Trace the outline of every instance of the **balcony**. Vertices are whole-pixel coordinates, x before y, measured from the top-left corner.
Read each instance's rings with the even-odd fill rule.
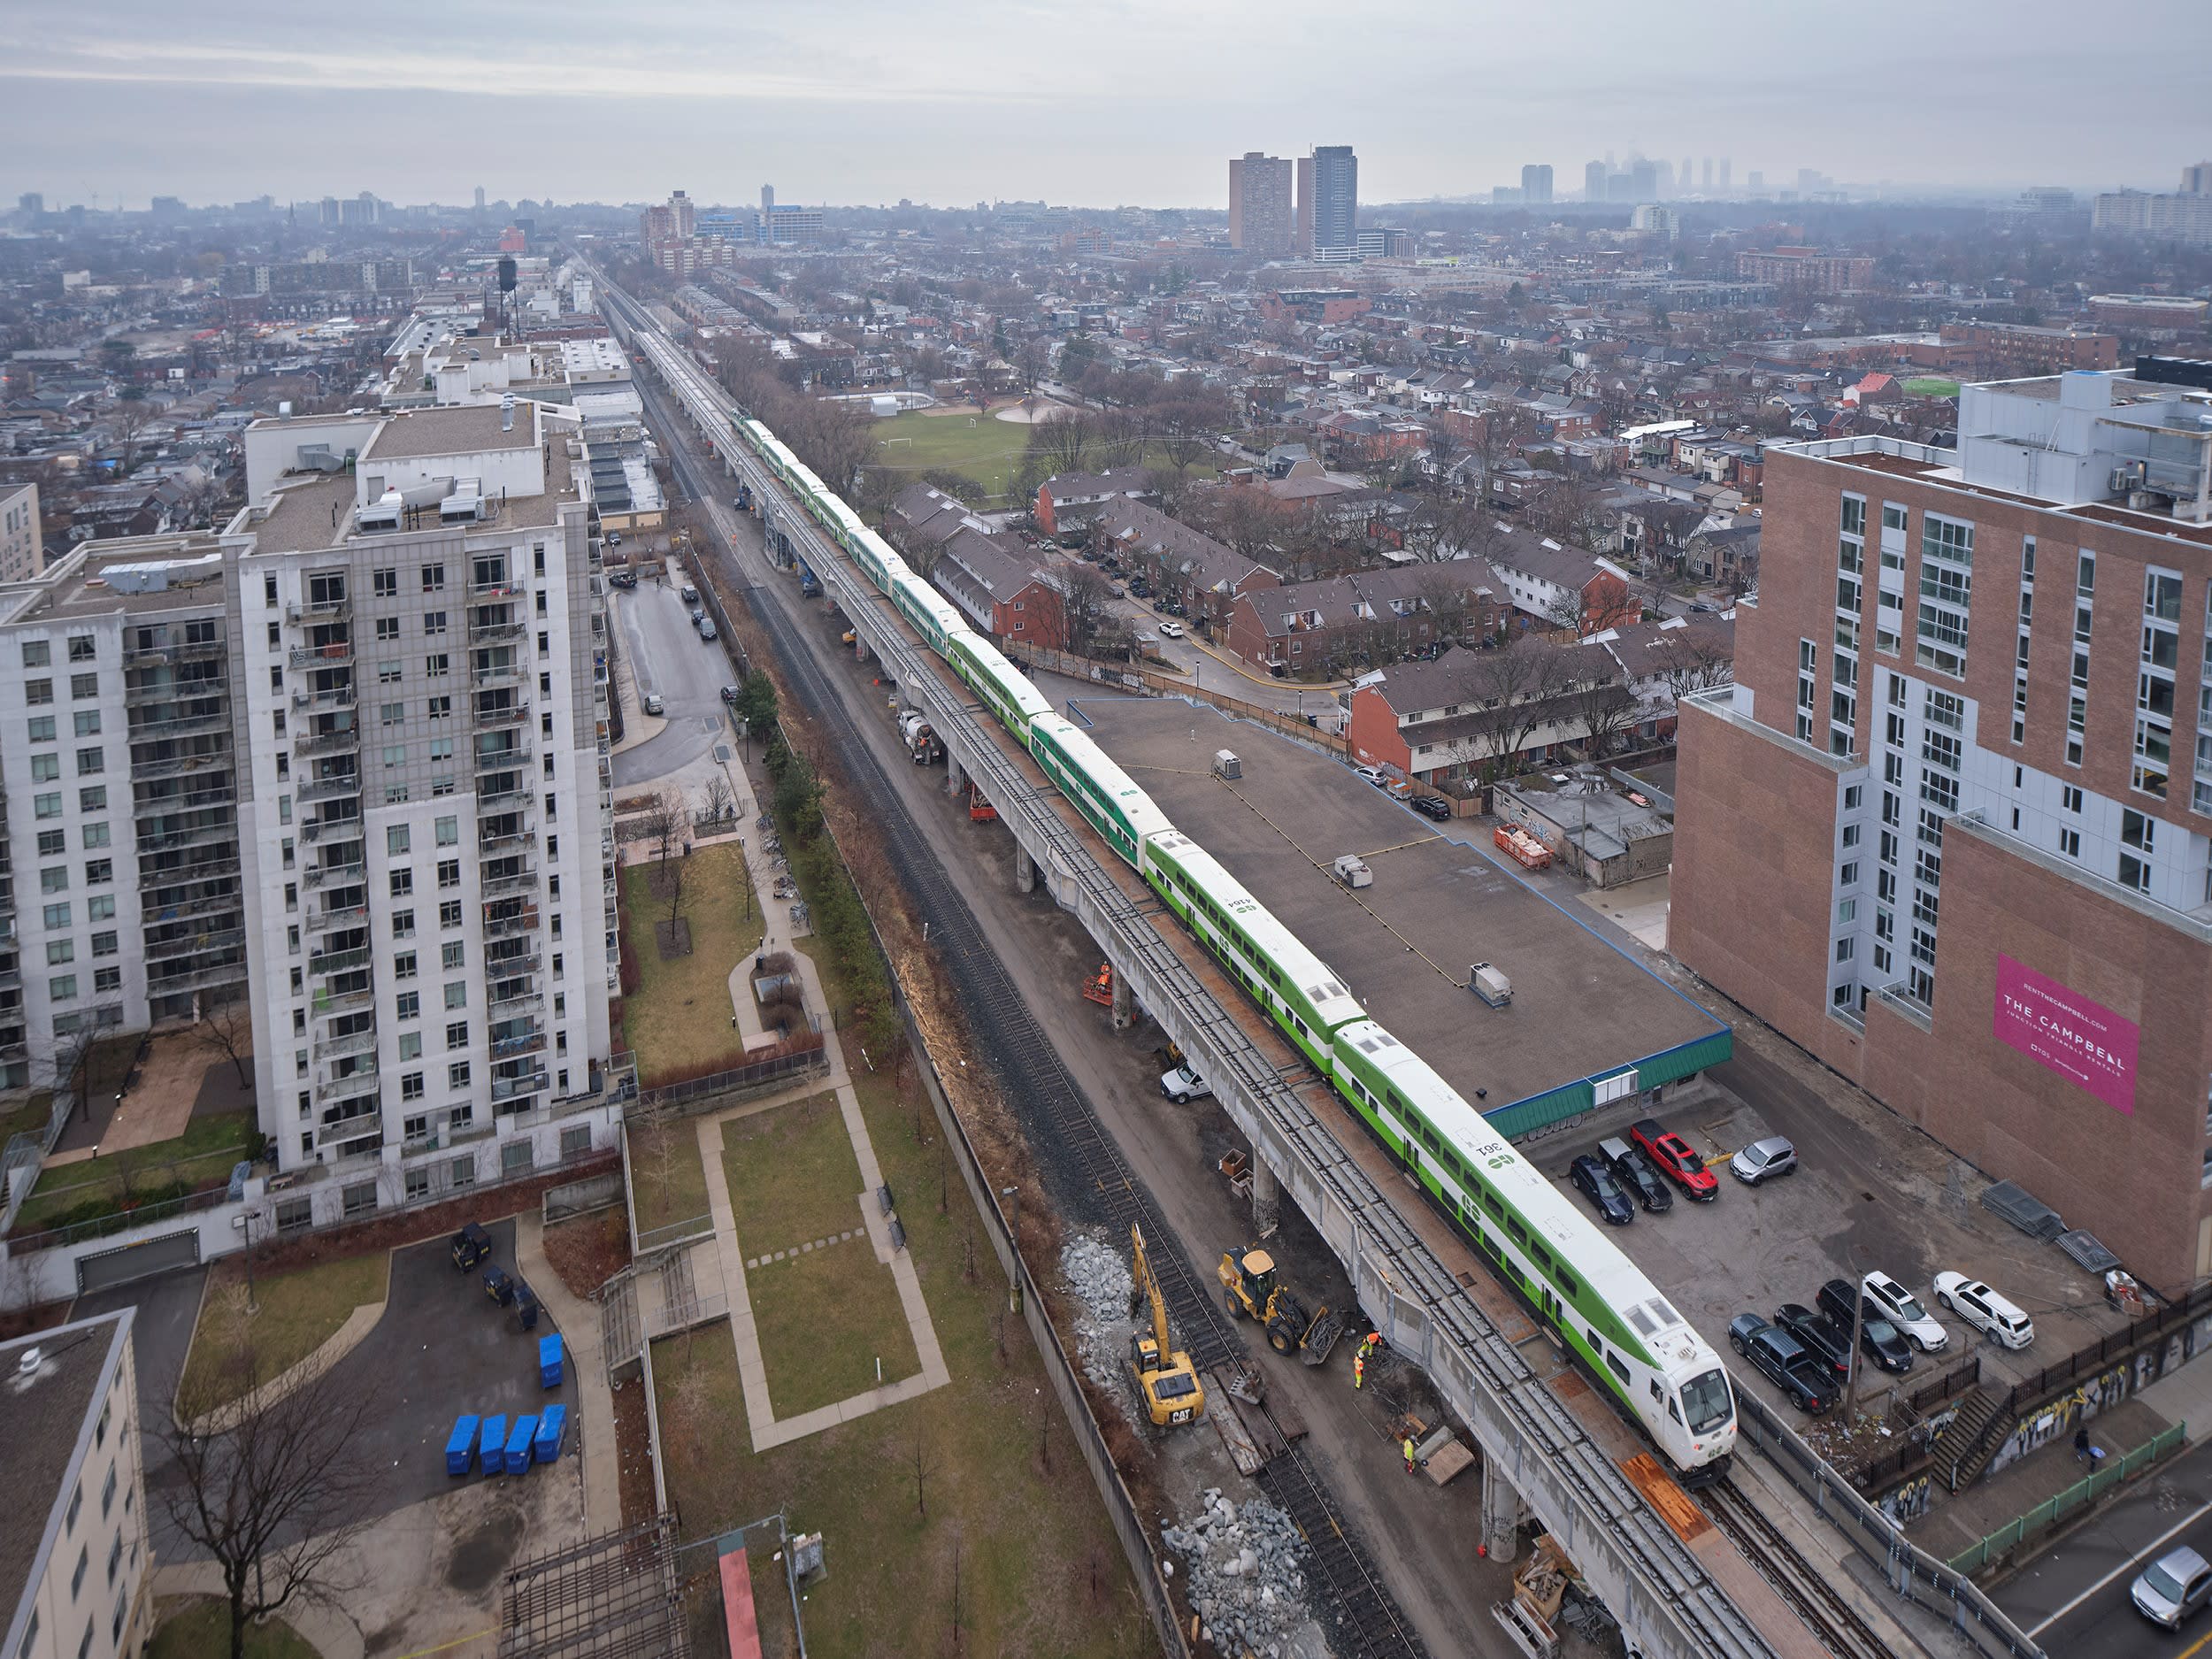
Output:
[[[350,606],[349,595],[342,593],[334,595],[311,599],[303,606],[292,607],[307,618],[331,618],[349,614]]]
[[[293,745],[296,755],[305,757],[357,751],[362,738],[358,725],[349,724],[328,730],[300,732],[294,736]]]
[[[359,881],[365,878],[365,862],[361,859],[350,862],[330,864],[309,864],[303,872],[303,879],[310,887],[319,887],[330,880]]]
[[[186,793],[136,794],[132,810],[134,819],[142,820],[208,810],[234,809],[235,803],[234,792],[227,778],[210,787],[203,787]]]
[[[526,597],[527,588],[520,582],[511,579],[500,579],[494,580],[470,583],[469,592],[472,602],[480,602]]]
[[[480,880],[480,891],[487,896],[534,890],[539,881],[539,872],[534,866],[528,866],[516,872],[485,877]]]
[[[159,975],[150,972],[148,978],[149,995],[167,995],[243,981],[248,976],[248,964],[242,956],[235,959],[208,964],[173,974]]]
[[[513,1077],[495,1077],[492,1079],[491,1091],[494,1102],[503,1102],[528,1094],[548,1087],[550,1074],[542,1069]]]
[[[370,950],[366,946],[344,948],[335,950],[311,953],[308,964],[309,973],[316,975],[324,975],[348,972],[365,967],[370,960]]]
[[[490,708],[477,707],[474,715],[479,728],[493,729],[526,724],[531,709],[527,699],[515,699]]]
[[[480,805],[489,805],[504,802],[524,802],[530,797],[530,789],[526,776],[518,769],[491,773],[475,793]]]
[[[373,1003],[373,988],[365,987],[358,989],[342,992],[316,990],[312,1001],[311,1013],[316,1018],[369,1009]]]
[[[210,730],[228,730],[229,717],[227,701],[211,710],[201,710],[162,718],[132,722],[128,726],[127,738],[131,743],[167,740]]]
[[[194,660],[203,660],[222,654],[227,648],[226,641],[219,636],[212,639],[173,641],[157,645],[125,648],[122,656],[126,668],[158,667]]]
[[[488,941],[510,938],[537,930],[541,925],[540,914],[535,905],[530,905],[515,913],[496,918],[487,918],[482,926],[482,934]]]
[[[142,854],[167,851],[225,839],[234,841],[238,835],[237,821],[232,818],[137,837],[136,850]]]
[[[131,774],[135,780],[150,780],[177,776],[200,771],[229,769],[231,754],[226,749],[212,751],[202,751],[142,758],[134,753],[131,763]]]
[[[313,1057],[319,1062],[373,1052],[376,1042],[376,1033],[373,1028],[318,1041],[312,1047]]]
[[[479,848],[480,855],[489,856],[526,846],[534,841],[534,831],[526,822],[523,827],[514,830],[480,834]]]
[[[503,992],[499,986],[494,985],[488,1007],[497,1018],[516,1018],[544,1004],[544,992],[530,979],[508,981],[510,988]]]
[[[22,976],[19,966],[11,965],[0,968],[0,989],[19,989],[22,983]]]
[[[317,1076],[312,1082],[312,1092],[317,1102],[336,1102],[375,1094],[379,1080],[378,1066],[373,1057],[365,1063],[354,1064],[353,1069],[342,1072],[329,1071]]]
[[[382,1129],[380,1113],[373,1101],[366,1110],[346,1115],[328,1115],[317,1125],[316,1136],[318,1146],[374,1135],[381,1138]]]
[[[178,959],[243,945],[245,934],[242,926],[204,933],[175,934],[164,938],[147,938],[143,949],[144,958],[149,963]]]
[[[303,804],[339,797],[358,795],[363,788],[358,772],[348,772],[299,780],[296,786],[296,798]]]
[[[471,751],[475,772],[480,776],[492,772],[528,768],[534,752],[527,743],[518,743],[510,747],[489,750],[479,749]]]
[[[353,660],[355,647],[349,640],[322,644],[295,647],[289,651],[289,665],[296,669],[347,664]]]
[[[467,637],[473,641],[480,641],[522,638],[527,625],[521,619],[492,620],[480,618],[472,611],[467,628]]]
[[[294,692],[291,702],[294,710],[310,711],[350,709],[356,705],[357,697],[355,687],[349,686],[317,690],[303,690]]]
[[[491,687],[518,681],[522,677],[525,671],[520,662],[511,661],[506,664],[485,667],[472,667],[471,673],[472,685],[480,687]]]
[[[542,1030],[534,1028],[503,1037],[492,1037],[488,1050],[495,1060],[501,1060],[518,1057],[542,1051],[546,1046],[547,1037]]]
[[[326,902],[323,910],[314,914],[309,926],[319,929],[342,926],[357,926],[365,925],[368,910],[365,897],[342,902],[334,899]]]

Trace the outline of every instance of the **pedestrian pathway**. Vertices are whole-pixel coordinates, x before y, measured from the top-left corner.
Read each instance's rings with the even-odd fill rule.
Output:
[[[541,1215],[526,1210],[516,1219],[517,1264],[522,1278],[536,1293],[563,1339],[568,1371],[576,1381],[587,1535],[598,1536],[618,1530],[622,1524],[617,1448],[611,1385],[602,1346],[600,1313],[571,1292],[544,1255]]]

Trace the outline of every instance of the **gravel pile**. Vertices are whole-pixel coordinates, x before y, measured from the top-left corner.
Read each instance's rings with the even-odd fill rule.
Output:
[[[1187,1563],[1188,1602],[1202,1622],[1202,1636],[1225,1653],[1255,1653],[1265,1659],[1283,1659],[1288,1634],[1308,1618],[1306,1582],[1300,1563],[1305,1544],[1285,1513],[1259,1499],[1235,1506],[1216,1487],[1202,1494],[1203,1509],[1194,1520],[1162,1529],[1163,1543]]]
[[[1096,1386],[1119,1394],[1124,1382],[1123,1360],[1131,1327],[1129,1300],[1133,1287],[1131,1271],[1118,1250],[1097,1238],[1079,1234],[1064,1246],[1061,1255],[1062,1271],[1079,1304],[1076,1319],[1079,1356],[1087,1374]]]

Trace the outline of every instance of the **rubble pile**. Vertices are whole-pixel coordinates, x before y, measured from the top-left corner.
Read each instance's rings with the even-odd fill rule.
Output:
[[[1061,1253],[1061,1270],[1079,1304],[1076,1319],[1079,1356],[1085,1372],[1096,1386],[1118,1391],[1122,1382],[1122,1363],[1130,1326],[1129,1302],[1133,1289],[1132,1273],[1118,1250],[1095,1238],[1079,1234],[1067,1243]]]
[[[1202,1636],[1224,1653],[1254,1653],[1264,1659],[1283,1659],[1287,1634],[1308,1619],[1306,1580],[1300,1564],[1305,1544],[1285,1512],[1259,1499],[1235,1505],[1214,1487],[1202,1493],[1203,1508],[1196,1519],[1162,1529],[1163,1543],[1186,1563],[1188,1603],[1202,1621]]]

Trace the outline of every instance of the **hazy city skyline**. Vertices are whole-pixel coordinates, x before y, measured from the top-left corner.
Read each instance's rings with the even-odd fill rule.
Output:
[[[1732,156],[1738,188],[1762,170],[1771,189],[1813,166],[1847,188],[2172,187],[2176,169],[2208,147],[2198,85],[2212,12],[2185,0],[2147,0],[2128,31],[2085,35],[2078,6],[2047,0],[1938,10],[1888,0],[1846,12],[1778,12],[1755,0],[1717,0],[1691,27],[1617,6],[1601,28],[1485,1],[1440,21],[1299,4],[1201,13],[1145,0],[1078,18],[1041,17],[999,0],[923,12],[860,0],[813,8],[790,29],[678,0],[650,0],[619,15],[552,0],[513,19],[401,0],[380,16],[377,50],[348,49],[265,0],[193,16],[183,42],[177,14],[127,0],[91,15],[53,0],[28,0],[0,31],[0,190],[141,207],[156,193],[201,202],[373,190],[394,201],[465,203],[480,182],[495,196],[638,202],[680,184],[702,201],[749,201],[772,177],[787,200],[842,204],[1034,198],[1088,205],[1225,206],[1225,158],[1256,149],[1286,156],[1346,141],[1360,150],[1363,203],[1479,194],[1547,162],[1564,183],[1597,156]]]

